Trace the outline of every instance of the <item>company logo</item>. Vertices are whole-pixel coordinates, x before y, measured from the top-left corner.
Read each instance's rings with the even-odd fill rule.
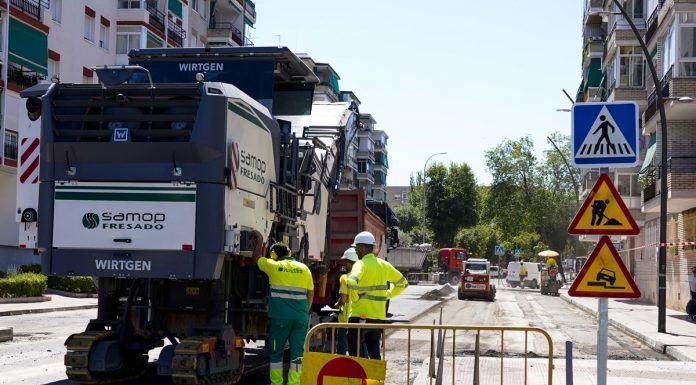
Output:
[[[97,214],[93,213],[85,213],[82,219],[82,223],[85,228],[90,229],[94,229],[98,226],[100,222],[99,217]]]
[[[209,63],[179,63],[179,69],[181,72],[186,71],[197,71],[195,72],[203,71],[207,72],[212,71],[224,71],[224,63],[213,63],[207,62]]]
[[[115,128],[113,131],[113,136],[112,140],[115,142],[125,142],[129,141],[129,129],[126,127],[118,127],[120,128]]]
[[[85,213],[82,219],[83,226],[88,229],[94,229],[98,227],[102,229],[113,230],[163,230],[166,217],[165,213],[135,212],[104,212],[100,214],[92,213]]]

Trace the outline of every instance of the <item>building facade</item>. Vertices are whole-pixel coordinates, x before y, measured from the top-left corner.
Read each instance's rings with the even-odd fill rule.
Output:
[[[623,240],[621,256],[638,284],[644,300],[656,304],[657,288],[660,194],[660,169],[667,167],[668,196],[667,263],[667,307],[683,311],[690,296],[688,281],[691,269],[696,265],[696,247],[690,244],[696,240],[696,108],[684,103],[696,98],[696,0],[630,0],[625,3],[625,8],[634,21],[645,41],[662,86],[657,89],[647,68],[644,55],[626,20],[614,13],[618,11],[612,1],[586,0],[583,22],[583,81],[575,99],[586,102],[630,100],[639,103],[642,129],[641,152],[642,165],[635,169],[612,170],[617,187],[641,228],[641,235]],[[661,163],[659,154],[663,143],[658,131],[660,124],[656,101],[658,91],[668,99],[665,103],[668,132],[667,148],[668,154],[667,165]],[[583,188],[590,189],[598,174],[598,170],[583,170]]]
[[[132,49],[166,47],[239,46],[252,44],[246,35],[247,28],[256,22],[255,3],[249,0],[30,0],[0,0],[2,28],[0,47],[2,54],[2,90],[0,107],[2,111],[0,134],[3,144],[0,148],[0,253],[0,270],[11,264],[22,264],[39,260],[32,252],[18,249],[19,224],[15,214],[17,176],[26,176],[27,183],[38,183],[38,158],[29,156],[31,148],[23,148],[19,140],[19,114],[25,112],[18,92],[39,82],[55,81],[75,83],[97,83],[96,76],[91,68],[98,65],[128,63],[127,53]]]

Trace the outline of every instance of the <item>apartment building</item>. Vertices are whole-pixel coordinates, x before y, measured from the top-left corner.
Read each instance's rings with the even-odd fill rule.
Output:
[[[690,295],[688,283],[691,268],[696,265],[696,247],[687,244],[696,240],[696,108],[685,103],[696,99],[696,4],[696,0],[628,0],[625,5],[646,43],[662,84],[661,89],[657,89],[649,73],[642,50],[625,20],[617,14],[612,1],[586,0],[583,24],[583,81],[577,95],[577,100],[587,102],[629,100],[637,102],[640,107],[642,132],[641,149],[642,165],[636,169],[621,169],[611,170],[618,189],[642,229],[640,235],[623,240],[621,255],[640,288],[644,300],[655,303],[657,296],[657,244],[659,239],[660,169],[667,166],[668,198],[668,220],[667,239],[674,245],[667,248],[667,307],[683,310]],[[660,125],[656,102],[657,92],[669,99],[665,102],[668,132],[668,160],[666,165],[661,164],[659,155],[663,142],[656,130]],[[587,193],[598,174],[598,170],[583,170],[583,187]]]
[[[314,126],[344,121],[340,117],[327,119],[321,117],[329,117],[331,106],[338,107],[335,112],[349,108],[356,116],[357,132],[346,128],[346,158],[342,172],[340,189],[348,190],[358,188],[365,188],[369,200],[387,201],[386,183],[388,171],[387,143],[388,137],[385,131],[375,129],[376,121],[370,113],[361,113],[359,109],[361,102],[352,91],[341,91],[339,86],[340,76],[330,64],[317,62],[305,54],[300,54],[302,60],[317,76],[321,80],[314,90],[311,123]],[[352,120],[343,119],[347,122],[352,122]]]
[[[131,49],[165,47],[198,47],[206,45],[229,46],[251,45],[245,31],[256,22],[255,3],[249,0],[0,0],[2,31],[0,39],[2,78],[0,137],[3,141],[0,151],[0,254],[0,270],[11,264],[20,264],[39,261],[32,252],[18,249],[18,225],[15,210],[17,176],[26,176],[26,183],[38,183],[38,157],[34,156],[38,150],[30,147],[24,148],[19,141],[19,113],[25,113],[19,95],[20,91],[39,82],[53,81],[83,83],[93,83],[98,80],[91,68],[98,65],[128,63],[127,54]]]
[[[403,205],[408,204],[411,192],[411,185],[407,186],[386,186],[387,196],[387,201],[388,205],[392,208],[396,208]]]

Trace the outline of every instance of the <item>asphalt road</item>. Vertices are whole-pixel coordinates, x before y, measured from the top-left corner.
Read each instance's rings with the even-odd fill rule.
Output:
[[[540,295],[538,290],[502,288],[498,290],[495,302],[476,300],[450,300],[415,319],[414,323],[431,325],[439,320],[441,308],[443,316],[443,324],[458,325],[525,326],[542,328],[550,334],[554,348],[554,357],[564,357],[565,341],[572,341],[574,346],[573,356],[577,359],[596,359],[597,320],[559,298]],[[416,378],[418,370],[431,354],[431,333],[426,331],[412,331],[411,336],[410,361],[408,357],[408,334],[404,331],[394,331],[388,336],[386,349],[389,385],[406,384],[407,363],[410,362],[410,384]],[[667,356],[657,353],[641,342],[610,326],[609,331],[609,359],[644,361],[649,365],[658,365],[657,361],[671,360]],[[524,332],[508,332],[503,336],[504,356],[514,358],[523,357],[525,349]],[[500,355],[501,338],[499,332],[483,332],[480,337],[480,351],[482,356],[495,357]],[[472,357],[474,349],[475,334],[470,332],[457,332],[454,345],[457,357]],[[528,357],[548,357],[548,345],[542,336],[529,334],[527,349]],[[452,335],[447,335],[445,339],[445,356],[452,356]]]
[[[68,385],[72,383],[66,379],[63,358],[65,351],[64,342],[69,335],[83,331],[90,319],[96,317],[96,309],[0,317],[0,326],[8,326],[14,328],[14,340],[10,342],[0,343],[0,385],[29,384],[53,384]],[[391,310],[397,319],[404,321],[415,317],[438,302],[430,300],[421,300],[420,296],[436,288],[436,286],[410,286],[399,298],[392,301]],[[252,368],[244,377],[242,385],[258,385],[267,381],[267,366],[259,366],[267,360],[263,351],[249,351],[247,355],[247,362]],[[154,365],[142,380],[123,383],[127,385],[146,384],[171,384],[170,380],[156,377]],[[158,355],[158,350],[150,352],[150,360],[154,361]]]

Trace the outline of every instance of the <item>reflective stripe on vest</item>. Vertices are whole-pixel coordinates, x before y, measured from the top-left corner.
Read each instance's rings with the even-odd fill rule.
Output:
[[[359,294],[359,298],[362,299],[367,299],[377,301],[382,301],[386,302],[387,301],[387,297],[385,296],[377,296],[366,294]]]
[[[363,291],[382,290],[388,290],[390,286],[386,285],[366,286],[365,286],[348,285],[349,288],[353,290]]]

